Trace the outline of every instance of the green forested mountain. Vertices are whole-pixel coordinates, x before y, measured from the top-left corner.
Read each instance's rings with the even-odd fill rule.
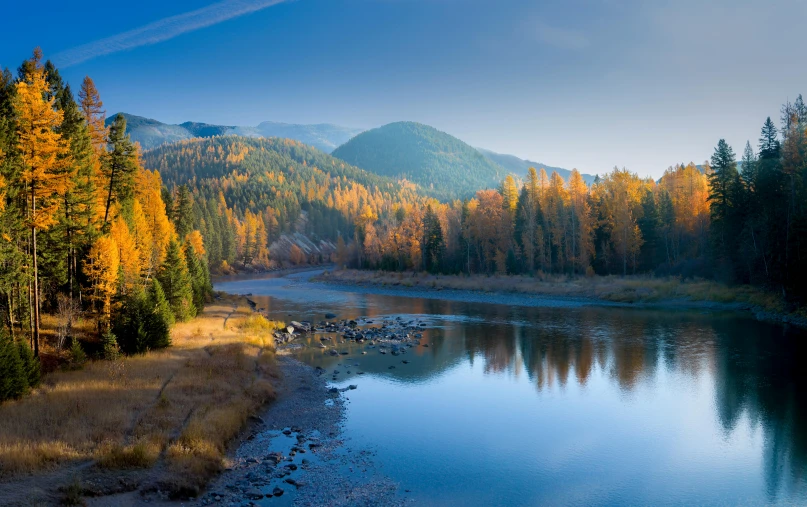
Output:
[[[373,129],[358,135],[334,151],[332,155],[354,165],[381,175],[396,178],[405,178],[420,185],[425,191],[438,198],[458,198],[469,197],[478,190],[497,187],[508,171],[492,161],[477,150],[457,138],[426,125],[412,122],[397,122]]]
[[[126,117],[127,123],[127,132],[133,141],[139,142],[143,150],[149,150],[165,144],[197,137],[211,137],[217,135],[237,135],[249,137],[277,137],[293,139],[315,147],[327,153],[359,133],[362,129],[356,129],[330,124],[319,124],[309,125],[274,122],[264,122],[256,126],[230,126],[193,122],[186,122],[178,125],[168,124],[155,120],[125,113],[119,113]],[[109,125],[116,115],[106,119]]]
[[[479,151],[486,157],[503,168],[508,172],[523,179],[527,176],[529,168],[532,167],[537,169],[544,168],[549,175],[553,172],[557,172],[564,180],[568,181],[571,174],[571,170],[552,166],[519,158],[513,155],[502,154],[479,148]],[[582,179],[590,186],[595,180],[595,175],[585,174],[581,174]]]
[[[290,139],[223,136],[214,138],[197,138],[159,147],[143,154],[143,163],[147,168],[158,170],[168,188],[177,193],[177,189],[187,188],[189,195],[176,197],[192,203],[196,222],[192,227],[201,231],[205,239],[211,266],[216,267],[238,263],[245,265],[264,263],[268,257],[267,247],[283,233],[302,232],[317,240],[350,239],[362,214],[368,219],[389,214],[394,204],[411,203],[419,200],[415,185],[401,184],[391,179],[359,169],[309,146]],[[178,202],[170,205],[182,207]]]

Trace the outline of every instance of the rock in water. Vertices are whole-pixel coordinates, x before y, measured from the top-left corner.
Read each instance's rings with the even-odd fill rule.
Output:
[[[272,492],[273,495],[276,496],[282,496],[284,492],[284,490],[279,487],[275,487]]]
[[[258,500],[264,498],[264,494],[260,491],[256,489],[253,488],[246,492],[245,495],[248,499],[253,500]]]

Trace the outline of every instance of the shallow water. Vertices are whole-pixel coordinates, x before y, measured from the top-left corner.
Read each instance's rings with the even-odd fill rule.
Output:
[[[385,473],[400,483],[402,494],[426,505],[807,504],[807,376],[801,362],[807,351],[804,333],[732,313],[646,310],[589,306],[561,301],[529,302],[530,306],[506,305],[457,300],[452,301],[374,293],[372,289],[341,289],[308,282],[311,273],[218,283],[216,289],[251,297],[272,319],[322,321],[327,311],[341,318],[410,316],[430,323],[421,343],[402,356],[382,355],[353,342],[338,348],[350,354],[333,357],[314,347],[302,348],[297,357],[312,365],[339,372],[335,386],[359,385],[357,390],[344,393],[349,399],[344,433],[356,444],[374,449]]]

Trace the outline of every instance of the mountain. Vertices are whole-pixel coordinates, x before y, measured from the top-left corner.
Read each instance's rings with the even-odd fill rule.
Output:
[[[544,169],[549,176],[553,172],[557,172],[567,182],[572,170],[550,166],[542,163],[521,159],[513,155],[501,154],[480,148],[479,151],[490,160],[499,165],[509,172],[521,178],[526,176],[529,168],[533,167],[537,170]],[[596,176],[587,174],[581,174],[584,181],[589,185],[593,183]]]
[[[508,172],[474,148],[454,137],[429,126],[412,122],[397,122],[361,133],[333,151],[332,155],[353,165],[380,175],[396,178],[404,178],[420,185],[425,192],[435,197],[447,199],[470,197],[478,190],[488,188],[497,188]]]
[[[205,138],[220,135],[238,135],[248,137],[276,137],[292,139],[315,147],[328,154],[363,130],[329,124],[315,124],[311,125],[264,122],[256,126],[230,126],[191,122],[179,124],[166,124],[156,120],[119,112],[127,119],[127,130],[133,141],[139,142],[144,151],[177,141],[199,137]],[[107,125],[110,124],[115,115],[107,119]]]

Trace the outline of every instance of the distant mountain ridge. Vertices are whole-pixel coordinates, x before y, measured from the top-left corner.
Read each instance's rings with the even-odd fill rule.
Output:
[[[277,122],[263,122],[256,126],[233,126],[209,124],[189,121],[181,124],[168,124],[152,119],[126,113],[120,113],[127,119],[127,130],[133,141],[139,142],[143,150],[150,150],[166,144],[198,137],[204,138],[219,135],[238,135],[248,137],[276,137],[292,139],[314,147],[326,153],[330,152],[362,131],[362,129],[353,128],[329,124],[292,124]],[[108,125],[116,115],[112,115],[107,120]]]
[[[449,199],[469,197],[478,190],[488,188],[497,188],[508,172],[474,148],[453,136],[429,126],[413,122],[397,122],[363,132],[335,150],[332,155],[355,166],[380,175],[395,178],[405,178],[420,185],[424,191],[438,198]]]
[[[169,124],[153,119],[120,112],[127,119],[127,133],[147,151],[169,144],[193,138],[207,138],[223,135],[231,135],[255,138],[279,138],[292,139],[332,154],[350,164],[380,175],[395,178],[405,178],[420,185],[423,191],[436,197],[447,199],[472,196],[477,190],[498,187],[507,174],[512,174],[518,178],[525,178],[529,167],[544,168],[549,175],[554,171],[567,181],[571,171],[468,145],[459,139],[429,126],[413,122],[396,122],[367,131],[330,124],[305,125],[266,121],[256,126],[221,125],[190,121],[179,124]],[[583,179],[590,185],[594,180],[594,176],[583,173]],[[107,119],[108,125],[116,115]]]

